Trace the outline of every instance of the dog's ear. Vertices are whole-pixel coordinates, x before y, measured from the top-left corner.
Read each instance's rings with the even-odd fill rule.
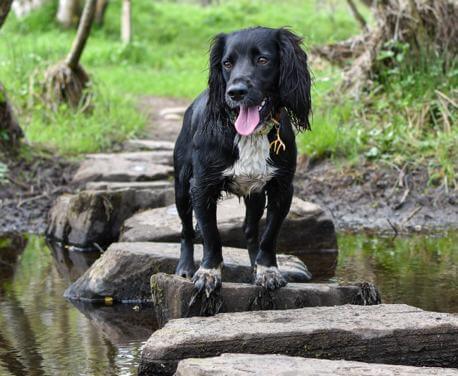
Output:
[[[221,62],[224,51],[224,48],[226,40],[226,34],[219,34],[213,38],[210,51],[209,72],[208,86],[209,86],[207,109],[208,121],[215,122],[219,120],[224,112],[225,105],[225,96],[226,84],[223,76]]]
[[[307,56],[301,47],[302,39],[288,30],[283,28],[278,30],[278,38],[280,57],[279,91],[281,101],[290,115],[293,124],[299,131],[310,129],[309,116],[311,109],[311,78],[307,62]]]

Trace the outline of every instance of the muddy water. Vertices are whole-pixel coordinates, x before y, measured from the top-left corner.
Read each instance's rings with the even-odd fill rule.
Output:
[[[35,236],[0,238],[0,375],[125,375],[136,374],[142,344],[156,327],[150,306],[108,306],[74,305],[62,298],[65,288],[85,270],[99,255],[94,254],[70,253],[62,249],[51,249],[47,247],[43,238]],[[333,281],[346,282],[367,280],[378,284],[385,302],[401,302],[431,310],[450,312],[458,312],[458,233],[450,233],[440,237],[421,236],[393,239],[370,237],[363,235],[341,235],[339,239],[341,250],[338,264]]]

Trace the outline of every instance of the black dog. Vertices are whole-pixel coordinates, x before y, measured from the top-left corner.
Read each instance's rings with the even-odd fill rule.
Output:
[[[243,197],[246,205],[246,216],[243,228],[247,241],[251,262],[256,271],[255,283],[274,290],[287,284],[278,270],[276,260],[276,240],[283,221],[289,211],[293,193],[292,181],[295,173],[297,152],[293,127],[300,131],[309,129],[308,119],[311,107],[310,88],[311,84],[306,55],[300,46],[301,39],[286,29],[275,29],[256,27],[214,37],[210,55],[209,88],[200,95],[186,111],[182,129],[176,143],[174,154],[176,206],[182,222],[181,256],[176,272],[179,276],[192,277],[196,288],[209,294],[221,285],[221,273],[223,261],[221,241],[217,225],[217,202],[224,190]],[[192,218],[193,209],[203,241],[204,253],[200,268],[195,273],[193,241],[195,235]],[[267,195],[267,218],[266,227],[260,242],[258,226],[266,205]]]

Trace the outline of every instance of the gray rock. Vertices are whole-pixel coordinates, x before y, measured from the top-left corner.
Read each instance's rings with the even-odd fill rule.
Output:
[[[173,182],[169,180],[159,180],[161,181],[131,182],[107,182],[103,181],[97,182],[88,182],[85,187],[86,190],[106,190],[113,191],[125,189],[147,189],[152,190],[169,188],[173,189]]]
[[[129,140],[124,143],[124,148],[129,151],[169,151],[173,152],[174,148],[174,142],[166,141],[160,141],[144,139],[136,139],[132,140]]]
[[[221,356],[202,359],[196,358],[186,359],[179,362],[175,376],[254,376],[265,376],[269,375],[284,376],[356,376],[458,376],[458,370],[433,367],[419,367],[365,363],[352,361],[305,358],[282,355],[231,354],[222,354]]]
[[[307,265],[315,277],[328,277],[334,274],[337,261],[337,244],[336,235],[333,223],[329,216],[317,205],[295,198],[287,218],[284,223],[278,239],[278,248],[279,252],[295,254]],[[164,242],[180,242],[181,224],[175,206],[170,206],[165,208],[159,208],[138,213],[125,222],[120,237],[120,241],[133,242],[145,241]],[[242,229],[241,229],[245,213],[244,204],[234,197],[220,201],[218,208],[218,223],[223,245],[233,247],[246,248],[246,241]],[[261,222],[261,229],[265,225],[265,215]]]
[[[193,283],[184,278],[174,275],[159,273],[151,276],[151,284],[153,300],[157,318],[160,326],[173,319],[196,316],[208,316],[216,313],[290,309],[317,306],[331,306],[349,304],[369,305],[380,303],[380,296],[377,290],[373,285],[365,284],[358,284],[342,286],[335,284],[297,283],[290,283],[285,287],[275,291],[268,292],[261,287],[250,284],[224,282],[217,298],[211,301],[205,298],[205,295],[196,297]],[[373,299],[362,299],[364,295],[363,289],[372,289],[375,293]]]
[[[170,113],[163,115],[163,117],[166,120],[171,120],[178,121],[182,120],[183,117],[181,115],[174,113]]]
[[[160,272],[173,274],[179,259],[180,245],[167,243],[114,243],[103,254],[81,277],[66,290],[65,297],[75,300],[104,301],[105,297],[110,297],[116,302],[151,301],[150,276]],[[224,257],[223,282],[250,282],[252,278],[252,272],[247,251],[233,248],[224,248]],[[306,281],[311,278],[305,266],[295,256],[285,255],[278,255],[278,261],[279,267],[287,279],[298,281]],[[199,265],[202,255],[202,246],[196,246],[195,253],[196,265]]]
[[[91,181],[132,182],[133,181],[151,181],[164,179],[172,175],[173,171],[172,162],[172,151],[157,151],[155,152],[142,152],[128,153],[106,154],[92,154],[87,156],[78,169],[73,178],[73,183],[81,185]]]
[[[161,329],[153,333],[143,348],[139,375],[171,375],[175,372],[178,362],[183,359],[212,357],[226,352],[241,353],[266,354],[272,353],[295,356],[317,358],[355,360],[368,362],[422,366],[458,367],[458,316],[452,314],[429,312],[413,307],[401,304],[383,305],[363,306],[348,305],[332,307],[315,307],[281,311],[268,311],[225,313],[210,317],[196,317],[172,320]]]
[[[163,117],[164,117],[171,114],[182,116],[185,112],[187,108],[186,106],[182,106],[180,107],[170,107],[160,110],[159,115]]]
[[[121,226],[125,220],[140,210],[168,205],[174,201],[173,188],[155,190],[147,189],[123,189],[112,191],[83,191],[77,194],[60,196],[55,202],[48,214],[48,226],[46,230],[46,235],[51,238],[80,248],[92,249],[97,248],[104,248],[118,239]]]

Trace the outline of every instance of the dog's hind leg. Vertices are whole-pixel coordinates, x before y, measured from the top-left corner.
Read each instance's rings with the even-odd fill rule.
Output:
[[[186,167],[182,167],[182,169],[175,179],[175,197],[177,210],[182,223],[181,242],[180,259],[176,269],[176,274],[186,278],[192,278],[195,272],[194,255],[194,243],[195,233],[193,228],[192,213],[192,208],[190,192],[190,181],[191,171],[190,166],[186,171]]]
[[[259,248],[259,222],[264,212],[266,201],[265,191],[258,193],[254,193],[244,197],[246,212],[243,228],[245,237],[247,242],[247,247],[249,254],[252,268],[254,267]]]
[[[293,188],[292,184],[280,187],[278,183],[270,183],[267,188],[268,205],[267,209],[266,226],[260,244],[260,249],[256,259],[256,272],[255,283],[268,289],[273,290],[284,286],[288,283],[281,274],[277,266],[276,253],[277,238],[282,224],[289,211],[291,205],[293,193]]]

